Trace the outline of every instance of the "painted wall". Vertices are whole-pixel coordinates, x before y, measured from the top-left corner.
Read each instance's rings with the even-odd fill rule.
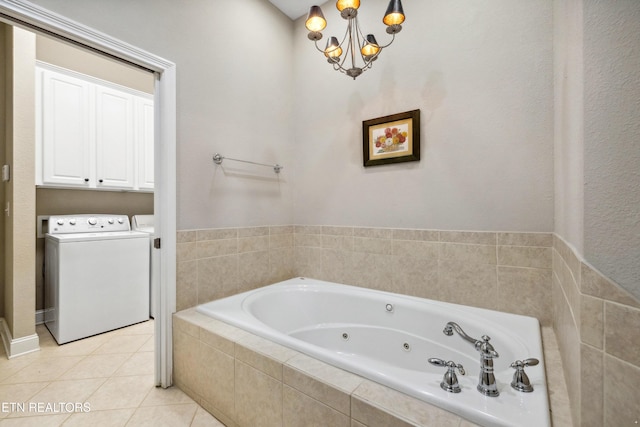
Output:
[[[393,45],[383,52],[372,69],[354,80],[334,71],[306,37],[303,18],[295,23],[295,98],[296,182],[294,218],[297,223],[472,230],[553,231],[553,151],[552,8],[550,2],[494,1],[455,2],[439,0],[426,2],[408,2],[404,5],[407,19]],[[362,163],[362,121],[414,109],[421,109],[421,162],[363,168]],[[382,45],[390,39],[381,20],[386,8],[385,0],[375,0],[361,7],[358,15],[365,32],[373,32]],[[330,1],[322,7],[329,23],[324,38],[342,33],[345,24]]]
[[[150,94],[154,94],[154,77],[152,73],[105,56],[96,54],[77,47],[43,35],[36,35],[36,58],[41,61],[68,69],[127,87]]]
[[[640,102],[640,14],[640,2],[628,0],[607,1],[601,0],[584,0],[584,71],[585,75],[584,148],[585,165],[584,170],[585,233],[584,257],[603,273],[640,298]]]
[[[38,4],[177,63],[177,198],[178,229],[187,229],[244,225],[287,224],[292,223],[292,206],[293,136],[291,130],[292,108],[292,21],[265,0],[248,0],[231,2],[151,0],[128,1],[38,0]],[[285,169],[277,178],[271,169],[225,161],[222,168],[213,165],[212,156],[217,152],[229,157],[284,165]]]
[[[582,0],[554,0],[554,90],[555,94],[554,111],[554,132],[555,148],[554,152],[555,188],[555,232],[576,249],[579,253],[583,253],[584,231],[584,108],[583,35],[583,21]]]
[[[5,207],[9,206],[9,213],[3,212],[5,236],[4,241],[5,249],[4,318],[7,323],[12,339],[18,339],[35,334],[35,294],[34,290],[35,252],[35,230],[32,222],[35,217],[35,175],[34,166],[35,146],[33,142],[35,131],[35,81],[32,74],[35,64],[35,34],[13,27],[4,26],[5,36],[6,81],[11,82],[5,86],[6,115],[5,140],[5,162],[11,166],[11,179],[5,184]],[[13,214],[20,211],[20,215]]]

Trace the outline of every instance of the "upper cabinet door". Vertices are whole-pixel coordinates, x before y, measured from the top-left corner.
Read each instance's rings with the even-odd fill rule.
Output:
[[[47,70],[42,70],[40,83],[42,88],[41,97],[37,100],[42,106],[38,113],[42,116],[37,131],[42,159],[40,166],[42,184],[56,184],[89,187],[91,173],[89,160],[91,155],[90,151],[91,147],[92,95],[90,86],[87,82],[73,77]]]
[[[114,188],[133,189],[135,184],[134,167],[134,98],[131,94],[107,87],[97,86],[96,91],[96,154],[97,166],[96,170],[97,188]]]
[[[136,118],[137,159],[138,172],[137,177],[137,187],[142,190],[152,190],[154,187],[154,105],[152,99],[146,99],[138,97],[136,100]]]

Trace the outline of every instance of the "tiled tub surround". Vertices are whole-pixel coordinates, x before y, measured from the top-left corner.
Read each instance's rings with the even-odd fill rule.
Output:
[[[292,426],[373,427],[418,426],[467,427],[475,425],[456,415],[396,391],[337,368],[199,313],[193,308],[174,314],[174,376],[176,385],[228,427],[241,426]],[[554,427],[571,426],[559,354],[552,329],[546,326],[542,329],[549,390],[551,397],[552,420]]]
[[[634,426],[640,424],[640,302],[581,260],[574,250],[559,237],[554,236],[553,257],[553,322],[561,352],[570,399],[574,425],[600,427]]]
[[[178,231],[177,311],[209,301],[294,277],[301,276],[455,303],[536,317],[544,326],[552,324],[551,267],[553,235],[549,233],[503,233],[318,226],[258,227]]]

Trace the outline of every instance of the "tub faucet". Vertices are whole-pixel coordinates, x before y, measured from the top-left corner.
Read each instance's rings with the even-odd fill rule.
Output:
[[[499,357],[499,354],[495,351],[493,346],[489,343],[490,337],[483,335],[482,341],[473,338],[466,334],[462,328],[456,322],[448,322],[444,328],[443,333],[448,336],[452,336],[454,331],[458,333],[462,338],[472,344],[476,350],[480,352],[480,368],[479,381],[477,390],[484,395],[494,397],[499,395],[494,374],[493,359]]]

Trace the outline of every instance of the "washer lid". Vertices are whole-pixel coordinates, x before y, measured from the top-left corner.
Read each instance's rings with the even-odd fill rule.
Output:
[[[78,233],[58,234],[47,234],[46,238],[60,243],[90,241],[116,240],[141,238],[148,239],[149,237],[147,233],[135,231],[117,231],[115,232]]]

